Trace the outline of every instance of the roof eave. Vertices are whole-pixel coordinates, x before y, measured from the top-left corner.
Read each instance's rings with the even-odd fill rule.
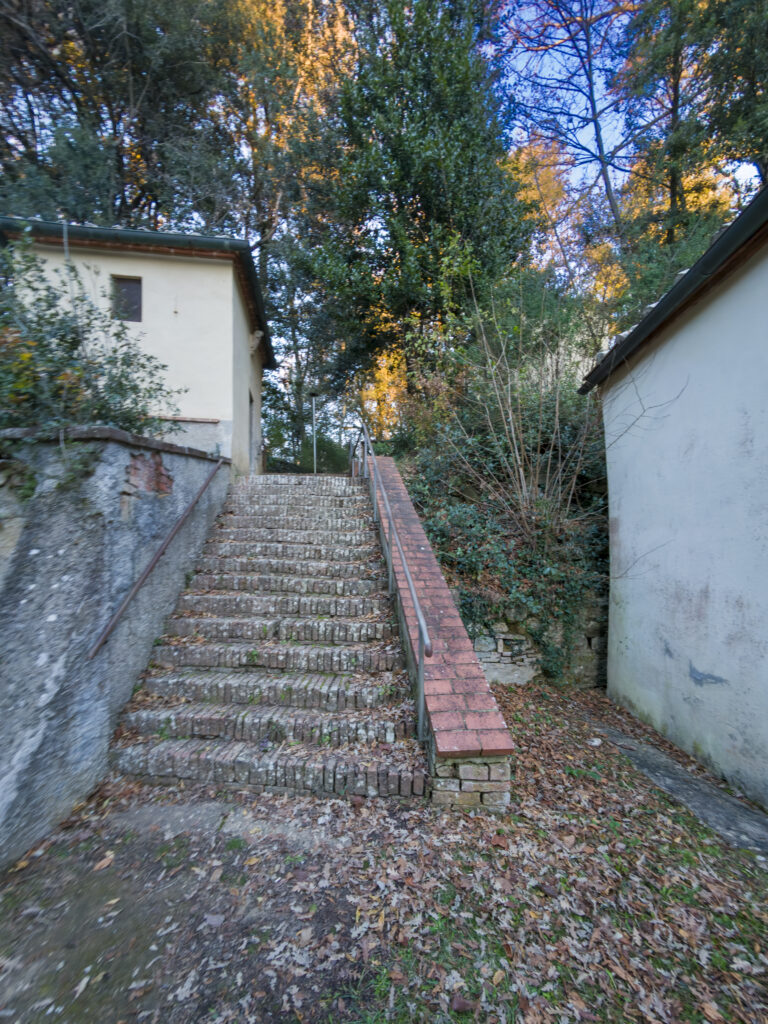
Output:
[[[762,232],[768,230],[768,188],[764,188],[737,218],[729,225],[695,264],[659,301],[654,307],[587,375],[578,394],[586,394],[604,381],[623,365],[636,350],[693,301],[717,277],[731,269],[739,253]]]
[[[272,344],[261,290],[250,247],[246,241],[225,237],[196,235],[125,228],[113,228],[78,225],[67,225],[67,237],[73,244],[78,242],[117,247],[122,246],[171,249],[185,251],[206,252],[230,255],[239,262],[245,284],[253,302],[265,352],[264,369],[275,369],[277,365]],[[64,242],[64,225],[58,222],[0,216],[0,241],[7,241],[9,237],[18,237],[27,226],[31,231],[33,238],[54,240]]]

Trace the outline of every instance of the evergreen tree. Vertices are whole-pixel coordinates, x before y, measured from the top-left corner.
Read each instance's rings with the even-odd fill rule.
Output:
[[[485,21],[474,3],[442,0],[387,0],[383,3],[355,3],[352,8],[357,59],[353,76],[344,83],[335,131],[336,151],[324,200],[330,204],[324,234],[312,262],[342,346],[339,363],[342,371],[367,362],[382,349],[401,349],[407,325],[417,332],[444,318],[468,298],[473,287],[479,293],[524,251],[528,234],[516,184],[505,165],[505,150],[488,68],[477,47]]]
[[[125,225],[143,223],[156,226],[171,217],[177,205],[177,183],[196,163],[213,167],[224,137],[207,115],[233,72],[234,43],[242,13],[241,4],[215,0],[82,0],[78,4],[2,3],[0,13],[0,163],[3,173],[0,202],[17,213]]]
[[[706,249],[713,234],[729,216],[734,196],[731,179],[723,172],[723,151],[708,134],[707,79],[704,61],[712,42],[695,0],[647,0],[632,19],[627,35],[625,64],[613,84],[625,107],[627,119],[634,130],[633,161],[631,172],[620,193],[625,229],[624,243],[616,252],[626,281],[613,305],[628,320],[636,319],[647,302],[656,300],[671,284],[679,270],[691,265]]]
[[[716,0],[706,6],[700,15],[711,38],[704,59],[708,126],[728,159],[738,163],[746,162],[755,165],[762,186],[768,184],[768,0]]]

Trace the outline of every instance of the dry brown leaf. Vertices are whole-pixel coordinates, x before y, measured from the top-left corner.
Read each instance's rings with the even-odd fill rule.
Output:
[[[724,1019],[717,1005],[711,1002],[700,1003],[701,1010],[708,1021],[712,1022],[712,1024],[718,1024],[724,1020]]]
[[[469,1012],[474,1012],[477,1007],[477,1002],[468,1000],[458,993],[454,993],[452,997],[450,1006],[452,1011],[460,1013]]]

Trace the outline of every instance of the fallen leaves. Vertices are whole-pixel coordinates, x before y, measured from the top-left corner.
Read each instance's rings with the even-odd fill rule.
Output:
[[[458,993],[454,993],[451,999],[450,1006],[451,1010],[459,1013],[474,1012],[478,1007],[478,1002],[467,999]]]
[[[711,1002],[705,1002],[700,1004],[700,1008],[706,1019],[714,1024],[721,1024],[719,1023],[725,1020],[717,1005]]]
[[[517,759],[510,816],[438,813],[426,804],[236,796],[207,795],[228,809],[228,830],[204,835],[189,828],[190,849],[172,847],[166,822],[145,834],[147,872],[140,882],[153,906],[159,884],[195,894],[152,927],[158,965],[134,974],[136,987],[115,995],[114,1015],[142,1012],[161,990],[178,1021],[192,1020],[201,1005],[223,1022],[275,1020],[392,1022],[470,1020],[487,1024],[573,1024],[590,1021],[630,1024],[736,1021],[751,1024],[768,1018],[768,959],[766,955],[765,872],[753,859],[725,848],[690,816],[654,791],[609,744],[590,745],[594,731],[569,710],[574,696],[532,687],[496,693],[515,736]],[[83,842],[82,871],[99,890],[100,927],[112,929],[110,914],[130,912],[132,899],[121,889],[104,894],[104,883],[124,879],[142,848],[118,846],[108,815],[89,806],[98,839],[69,828],[71,843]],[[85,1006],[98,975],[77,973],[66,984]],[[14,915],[17,936],[39,919],[40,901],[31,900]],[[162,842],[178,853],[178,863],[159,881],[156,850]],[[12,882],[20,887],[58,859],[29,857],[35,866]],[[194,821],[195,794],[178,792],[163,799],[188,807]],[[151,801],[150,790],[135,789],[125,800]],[[113,864],[117,850],[121,872],[93,877]],[[161,968],[171,972],[160,985],[149,976]]]
[[[92,870],[96,872],[101,871],[111,866],[114,861],[115,855],[114,851],[108,851],[105,856],[96,863]]]

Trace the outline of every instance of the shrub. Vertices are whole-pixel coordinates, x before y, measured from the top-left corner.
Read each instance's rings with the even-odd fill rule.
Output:
[[[87,294],[73,268],[49,275],[25,243],[0,251],[0,427],[32,427],[47,431],[85,424],[108,425],[141,435],[171,432],[173,425],[160,417],[174,412],[173,401],[176,394],[165,385],[163,376],[166,366],[140,348],[123,323],[97,307]]]
[[[401,463],[412,497],[421,510],[426,531],[445,570],[457,587],[462,616],[470,632],[476,633],[501,618],[530,622],[529,632],[540,650],[542,670],[558,679],[567,667],[579,614],[586,592],[605,588],[607,547],[604,452],[599,410],[594,398],[577,395],[580,363],[578,348],[560,320],[548,320],[542,303],[537,316],[528,316],[522,302],[515,317],[509,310],[503,324],[498,318],[477,316],[456,335],[467,340],[443,354],[438,372],[422,375],[418,383],[424,397],[409,410],[407,438],[395,439],[402,452],[406,441],[412,453]]]
[[[314,468],[313,437],[304,437],[300,447],[298,458],[292,457],[291,451],[285,446],[276,452],[268,451],[267,464],[267,472],[312,473]],[[317,473],[344,473],[348,469],[349,457],[347,448],[325,435],[318,432],[317,441]]]

